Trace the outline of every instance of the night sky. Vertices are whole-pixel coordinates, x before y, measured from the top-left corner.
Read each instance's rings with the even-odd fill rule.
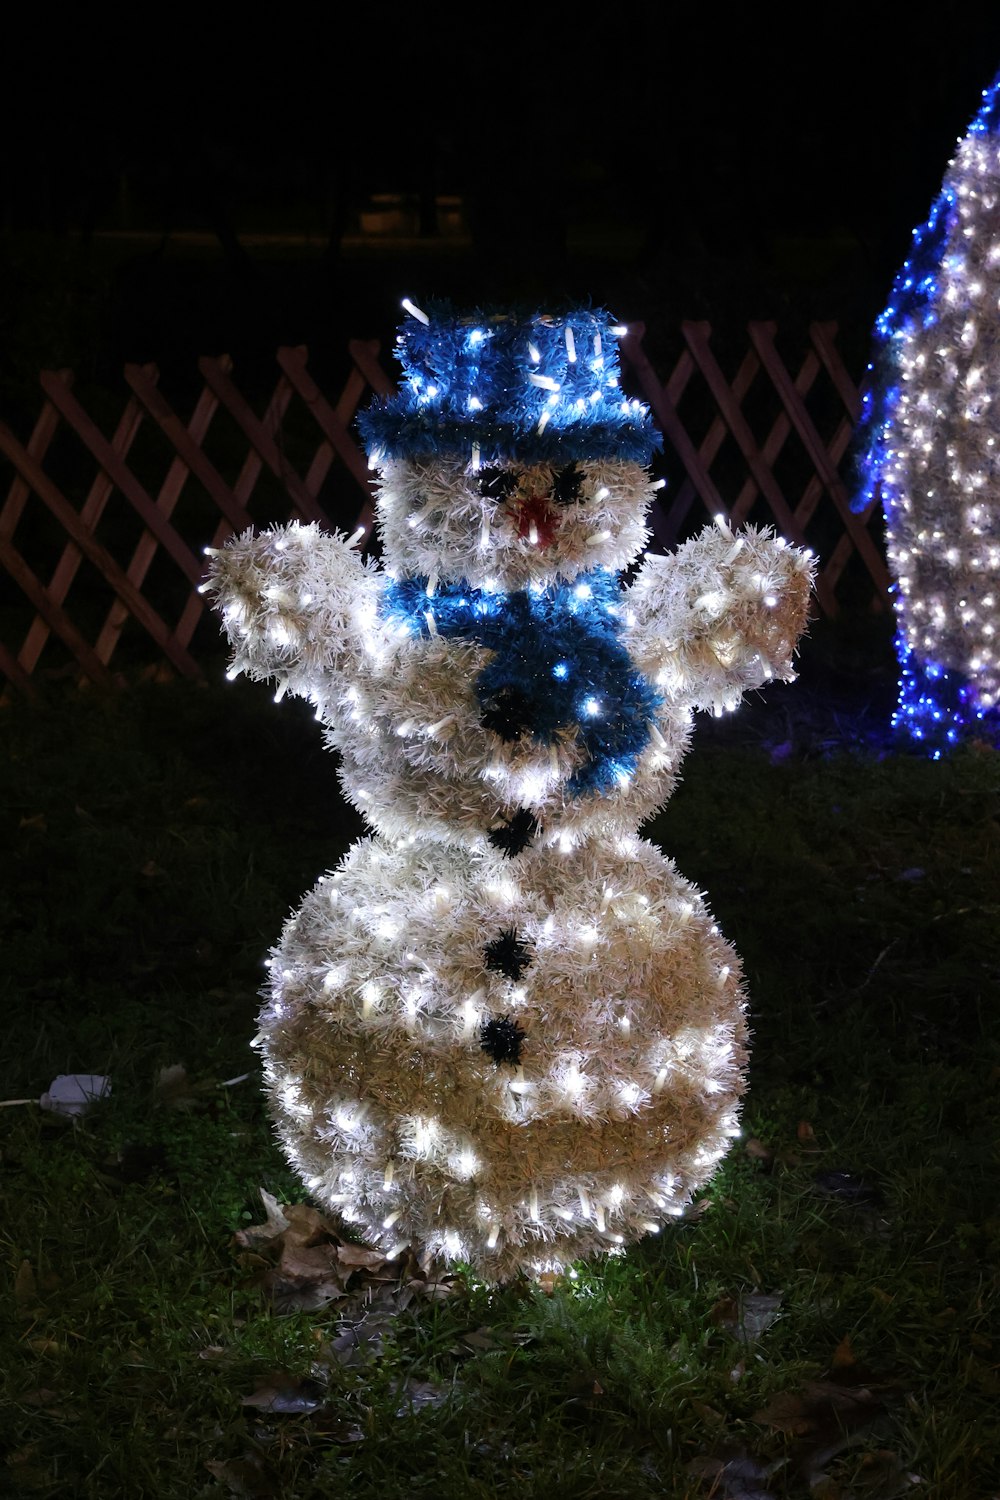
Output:
[[[441,12],[384,6],[349,21],[274,15],[264,30],[143,13],[134,31],[102,35],[92,13],[77,17],[78,36],[23,32],[9,55],[23,59],[2,101],[7,149],[0,164],[0,397],[34,364],[68,362],[107,376],[123,358],[188,359],[197,352],[264,352],[283,342],[325,343],[392,329],[400,296],[452,295],[464,301],[593,295],[623,316],[675,324],[688,317],[834,316],[867,329],[938,186],[949,156],[1000,62],[1000,13],[933,28],[902,24],[913,5],[804,10],[797,30],[769,19],[768,7],[744,7],[734,19],[686,6],[638,6],[605,12],[598,26],[568,26],[571,11],[521,8],[472,12],[454,24]],[[446,256],[432,242],[393,253],[343,252],[343,236],[375,193],[460,197],[472,247]],[[266,251],[247,234],[286,232],[299,242]],[[208,242],[185,248],[184,231],[202,231]]]

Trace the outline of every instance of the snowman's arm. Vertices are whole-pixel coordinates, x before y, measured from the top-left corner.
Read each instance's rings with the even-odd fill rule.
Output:
[[[811,552],[791,546],[770,532],[748,527],[736,534],[718,526],[707,529],[668,557],[648,556],[624,599],[627,639],[632,656],[672,702],[718,711],[735,706],[743,692],[759,687],[772,678],[793,679],[792,652],[806,624],[814,566]]]
[[[280,695],[287,691],[327,704],[354,676],[372,639],[382,575],[366,563],[341,533],[323,533],[318,526],[294,524],[257,533],[247,532],[230,540],[221,550],[209,552],[209,571],[204,589],[219,613],[233,652],[230,677],[242,672],[254,680],[276,679]]]

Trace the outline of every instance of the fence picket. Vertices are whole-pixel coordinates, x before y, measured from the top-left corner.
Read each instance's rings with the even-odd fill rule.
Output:
[[[786,410],[830,498],[838,510],[844,526],[880,594],[887,594],[890,584],[889,574],[863,521],[850,510],[850,496],[810,418],[800,394],[791,383],[774,343],[774,324],[751,323],[749,327],[750,337],[782,400]]]
[[[710,514],[728,514],[727,509],[698,451],[694,446],[679,418],[676,408],[667,387],[661,385],[642,347],[641,341],[645,330],[644,323],[629,324],[628,332],[621,339],[622,351],[666,439],[680,457]]]
[[[0,423],[0,449],[29,483],[33,491],[48,508],[91,563],[127,605],[131,614],[147,631],[166,656],[182,674],[196,678],[201,675],[198,665],[173,637],[160,616],[128,578],[109,552],[98,542],[77,513],[40,467],[35,462],[4,423]],[[33,596],[34,587],[42,588],[29,568],[27,579],[17,571],[16,564],[19,556],[9,544],[4,545],[15,561],[14,567],[5,553],[0,560],[52,625],[54,618],[62,618],[63,611],[51,605],[46,594],[46,609],[42,608]],[[83,665],[83,659],[74,648],[74,653]]]
[[[169,522],[191,470],[178,448],[156,499],[157,506]],[[127,608],[121,599],[115,598],[96,642],[97,653],[102,661],[109,662],[128,617]],[[218,403],[213,393],[206,389],[201,392],[187,428],[183,429],[184,437],[201,455],[199,444],[204,441]],[[137,588],[141,589],[158,547],[158,541],[150,531],[144,531],[136,546],[125,574]],[[149,392],[154,390],[158,372],[152,367],[126,366],[126,379],[146,410],[150,411]],[[191,637],[185,639],[175,632],[185,648]],[[200,601],[200,596],[194,591],[189,597]]]
[[[62,605],[77,574],[83,555],[73,541],[67,541],[46,591],[49,599],[57,606]],[[115,487],[104,469],[99,469],[80,511],[81,521],[93,532]],[[32,672],[47,641],[51,628],[44,614],[38,614],[32,623],[19,654],[19,661],[27,672]],[[142,418],[136,402],[129,400],[110,443],[124,461],[141,424]],[[103,654],[99,642],[95,649],[98,660],[106,664],[110,658]],[[67,384],[64,372],[57,372],[57,377]]]
[[[300,476],[281,453],[272,435],[258,419],[245,399],[234,384],[219,359],[204,357],[197,362],[199,370],[266,465],[285,488],[300,518],[309,521],[325,523],[326,517]]]
[[[369,496],[355,524],[370,531],[373,518],[372,507],[372,488],[367,462],[347,429],[347,423],[353,415],[364,392],[364,382],[358,372],[352,372],[336,410],[330,406],[307,370],[301,351],[284,348],[278,351],[278,362],[307,406],[332,447],[342,458],[362,490],[368,489]],[[378,344],[369,346],[373,356],[377,354]]]
[[[149,529],[153,532],[180,569],[195,584],[201,576],[198,562],[186,544],[162,517],[148,493],[131,472],[113,447],[66,386],[52,377],[49,372],[43,372],[40,379],[43,389],[119,491],[133,506]]]
[[[65,643],[90,679],[98,686],[112,687],[112,678],[105,665],[60,605],[52,598],[12,542],[0,539],[0,563],[11,577],[16,581],[48,628]],[[26,670],[19,662],[20,671]]]
[[[30,486],[19,472],[15,471],[12,482],[0,514],[0,538],[11,539],[31,493]],[[45,400],[25,449],[35,461],[41,464],[61,421],[60,414],[49,400]],[[67,369],[54,372],[57,378],[72,386],[73,373]]]

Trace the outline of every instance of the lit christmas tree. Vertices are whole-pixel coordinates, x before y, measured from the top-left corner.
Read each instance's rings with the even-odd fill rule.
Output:
[[[1000,435],[1000,111],[1000,77],[983,94],[983,104],[958,147],[926,224],[915,231],[913,249],[894,282],[890,304],[878,320],[875,376],[862,419],[862,486],[855,508],[864,510],[880,493],[886,520],[889,561],[896,580],[897,648],[901,664],[900,698],[893,722],[937,755],[985,716],[995,714],[1000,695],[1000,507]]]
[[[705,1182],[736,1132],[746,1053],[739,959],[717,930],[701,896],[636,829],[671,792],[696,708],[733,709],[743,691],[791,674],[791,652],[807,618],[811,557],[753,529],[734,536],[722,522],[669,557],[647,557],[629,589],[618,578],[646,543],[644,517],[653,492],[646,467],[657,438],[647,409],[620,392],[616,330],[606,313],[580,308],[560,317],[430,314],[411,306],[397,346],[406,379],[401,393],[366,413],[362,426],[377,479],[383,567],[362,563],[353,540],[297,525],[237,539],[213,557],[211,588],[234,649],[233,668],[310,699],[339,758],[343,790],[374,827],[306,897],[272,954],[259,1040],[279,1138],[313,1195],[389,1253],[413,1241],[449,1259],[467,1259],[489,1280],[549,1269],[655,1232]]]

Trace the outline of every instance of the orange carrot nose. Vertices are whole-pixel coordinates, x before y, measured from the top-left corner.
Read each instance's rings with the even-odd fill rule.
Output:
[[[519,538],[526,538],[530,544],[543,549],[554,541],[558,530],[558,514],[551,508],[547,494],[533,494],[515,501],[518,532]]]

